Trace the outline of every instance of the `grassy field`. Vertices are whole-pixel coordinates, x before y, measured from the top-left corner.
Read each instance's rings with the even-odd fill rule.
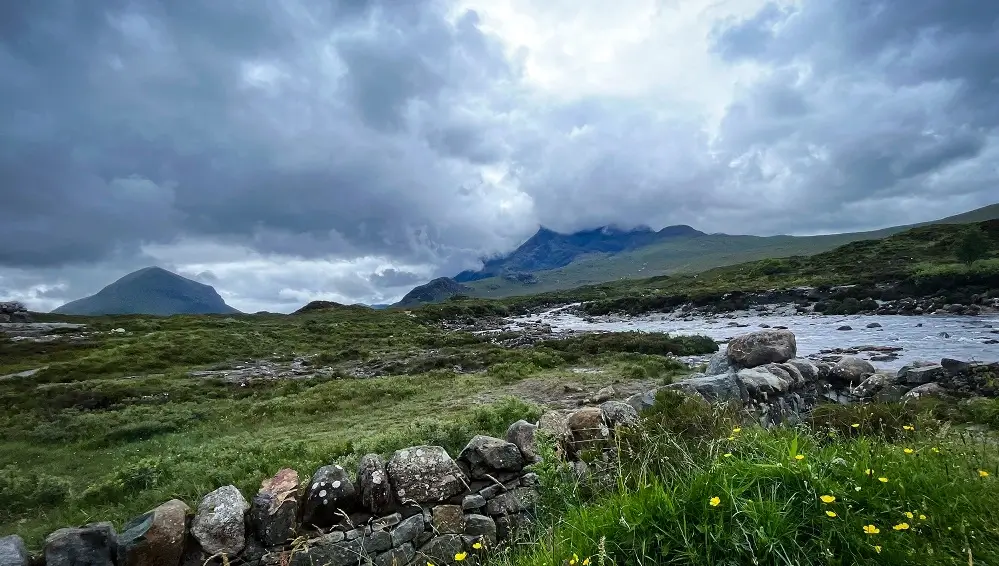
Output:
[[[508,349],[490,343],[489,338],[461,332],[445,332],[430,318],[403,313],[348,307],[294,316],[246,316],[108,317],[81,319],[94,331],[87,340],[43,343],[0,341],[0,375],[46,367],[33,376],[0,380],[0,535],[18,533],[37,549],[45,535],[59,527],[109,519],[118,524],[175,496],[193,505],[203,493],[232,482],[251,497],[262,479],[289,465],[305,476],[333,460],[350,467],[366,452],[386,453],[413,444],[441,444],[455,455],[475,433],[502,435],[510,422],[538,416],[540,400],[521,393],[528,381],[535,389],[557,391],[568,381],[593,391],[615,381],[643,380],[668,381],[683,367],[658,354],[707,352],[716,349],[714,342],[623,334],[561,342],[557,348]],[[265,359],[280,363],[297,355],[311,355],[314,364],[332,367],[333,377],[324,379],[257,381],[242,384],[188,376],[188,370],[224,367],[246,360]],[[379,367],[383,376],[362,379],[349,376],[352,368]],[[599,368],[599,373],[572,373],[572,367]]]

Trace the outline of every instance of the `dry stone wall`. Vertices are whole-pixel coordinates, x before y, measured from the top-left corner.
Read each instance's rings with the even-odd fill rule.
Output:
[[[0,323],[6,323],[10,322],[19,323],[27,323],[33,321],[26,307],[22,303],[14,301],[0,302]]]

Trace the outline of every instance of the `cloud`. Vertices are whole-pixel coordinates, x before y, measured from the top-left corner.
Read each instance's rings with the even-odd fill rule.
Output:
[[[994,202],[999,152],[999,6],[989,2],[814,0],[808,2],[751,0],[622,0],[618,3],[511,0],[429,0],[417,2],[298,0],[276,3],[168,2],[164,0],[59,1],[6,4],[0,11],[0,197],[0,293],[43,308],[93,292],[129,270],[154,263],[209,281],[241,310],[292,310],[307,298],[390,303],[417,282],[474,266],[477,258],[510,250],[542,224],[566,231],[599,226],[691,224],[702,230],[761,234],[845,231],[927,220]]]

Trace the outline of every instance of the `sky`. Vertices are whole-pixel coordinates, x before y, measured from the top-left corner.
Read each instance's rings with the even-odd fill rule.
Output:
[[[209,0],[49,0],[0,3],[0,247],[0,299],[18,299],[41,311],[89,294],[134,269],[155,264],[214,286],[230,305],[244,311],[291,312],[312,299],[373,303],[394,302],[415,285],[479,265],[479,259],[510,251],[542,226],[565,232],[596,227],[689,224],[703,231],[765,235],[847,232],[930,220],[999,202],[999,1],[959,0],[267,0],[240,3]]]

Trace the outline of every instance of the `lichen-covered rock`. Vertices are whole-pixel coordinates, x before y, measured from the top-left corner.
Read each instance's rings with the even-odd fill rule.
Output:
[[[499,471],[520,471],[524,466],[524,459],[519,448],[513,443],[500,439],[483,435],[476,435],[469,442],[459,455],[458,460],[468,464],[472,479],[480,479]]]
[[[0,566],[28,566],[29,562],[29,556],[25,545],[21,537],[13,534],[8,536],[0,537]]]
[[[489,515],[504,515],[522,512],[532,510],[539,500],[539,495],[537,491],[531,488],[517,488],[498,495],[487,503],[486,512]]]
[[[612,428],[616,426],[631,426],[638,422],[639,416],[637,410],[627,403],[619,401],[607,401],[599,406],[603,414],[604,421],[608,426]]]
[[[705,375],[710,376],[728,373],[734,370],[728,357],[727,352],[727,347],[721,347],[717,352],[713,354],[709,360]]]
[[[791,365],[798,370],[804,382],[813,382],[819,378],[819,369],[814,363],[809,360],[801,358],[796,358],[788,361],[785,365]]]
[[[394,494],[401,502],[412,501],[422,504],[442,501],[463,491],[467,484],[462,471],[442,446],[418,446],[396,451],[386,466]]]
[[[679,390],[698,395],[709,402],[726,402],[740,399],[740,391],[735,373],[728,373],[711,376],[702,376],[684,379],[663,387],[662,389],[673,390]]]
[[[830,378],[834,381],[845,383],[860,383],[868,376],[873,374],[877,371],[870,362],[854,357],[846,356],[842,358],[833,366]]]
[[[523,420],[519,420],[508,427],[505,435],[506,441],[512,443],[518,447],[526,464],[536,463],[541,461],[541,457],[538,453],[536,437],[538,426]]]
[[[603,411],[596,407],[588,407],[576,411],[570,415],[566,422],[567,436],[567,447],[571,453],[577,454],[589,449],[603,449],[610,437],[610,431],[603,417]]]
[[[131,520],[123,526],[123,531],[118,538],[121,550],[127,565],[160,566],[178,566],[184,551],[187,531],[187,518],[191,513],[190,507],[182,501],[174,499],[159,506],[155,509]]]
[[[903,381],[908,384],[919,385],[935,381],[945,375],[945,369],[939,364],[929,364],[908,368],[902,377]]]
[[[769,400],[772,396],[781,394],[789,390],[790,384],[790,378],[785,371],[783,376],[779,376],[762,368],[756,368],[740,370],[737,375],[740,391],[744,393],[744,400]]]
[[[116,533],[111,523],[95,523],[77,528],[65,528],[59,529],[48,536],[45,541],[44,553],[46,566],[114,566],[122,561],[119,555],[119,547]]]
[[[391,532],[392,540],[392,545],[397,547],[404,543],[407,543],[416,540],[419,535],[425,531],[425,519],[423,513],[419,513],[402,520]]]
[[[412,562],[415,556],[415,550],[411,543],[406,543],[381,554],[374,558],[373,562],[375,566],[406,566]]]
[[[930,397],[941,398],[949,396],[947,392],[942,386],[934,382],[930,382],[918,386],[905,393],[902,397],[902,401],[907,401]]]
[[[393,496],[385,461],[382,457],[376,454],[369,454],[362,457],[359,461],[357,487],[359,492],[361,506],[375,514],[384,514],[395,507],[395,501]]]
[[[466,511],[474,510],[483,508],[486,504],[486,500],[482,495],[476,494],[471,494],[463,497],[462,509]]]
[[[305,525],[311,525],[322,528],[326,528],[340,523],[356,502],[356,491],[348,472],[340,465],[328,465],[320,468],[314,473],[305,496],[303,507],[302,520]]]
[[[455,555],[467,550],[465,544],[464,540],[461,535],[453,534],[446,534],[434,537],[420,548],[418,554],[421,560],[432,563],[438,566],[445,564],[452,565],[456,564]]]
[[[464,516],[463,511],[460,506],[454,505],[438,505],[432,509],[432,526],[435,532],[439,534],[461,534],[464,530]]]
[[[238,489],[231,484],[219,488],[204,496],[198,506],[197,512],[191,526],[191,533],[209,555],[223,553],[231,557],[236,555],[243,550],[246,540],[245,536],[246,532],[245,516],[250,506]]]
[[[296,536],[296,524],[299,506],[298,490],[299,484],[299,475],[294,469],[286,468],[279,471],[274,477],[264,480],[259,491],[253,499],[250,512],[251,523],[261,542],[268,547],[277,546]]]
[[[490,544],[495,544],[497,541],[497,529],[495,521],[491,518],[487,516],[478,514],[470,514],[465,516],[464,521],[465,526],[464,533],[466,535],[483,538]]]
[[[297,550],[291,554],[291,566],[349,566],[359,564],[366,553],[363,546],[363,538],[357,538],[350,540],[346,540],[335,537],[324,535],[305,548]]]
[[[795,357],[797,351],[795,337],[793,333],[787,330],[768,329],[739,336],[732,339],[727,346],[727,355],[731,364],[740,368],[750,368],[769,363],[782,363]]]
[[[882,374],[873,374],[863,380],[860,384],[853,388],[852,392],[857,398],[866,399],[873,397],[881,391],[884,387],[890,383],[889,377]]]
[[[553,439],[560,444],[564,441],[567,430],[566,424],[568,419],[572,412],[561,410],[549,410],[542,414],[539,420],[537,433]]]

